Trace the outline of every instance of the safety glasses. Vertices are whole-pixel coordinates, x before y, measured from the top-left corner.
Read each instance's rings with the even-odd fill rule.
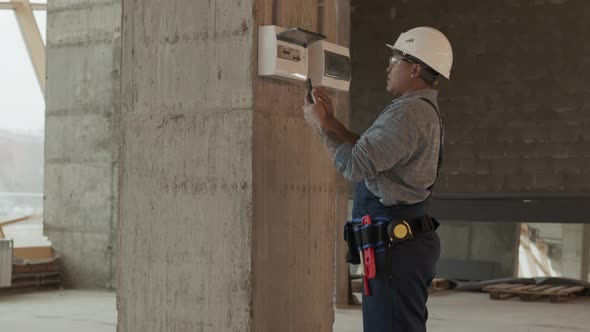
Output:
[[[393,67],[394,66],[398,64],[399,62],[404,61],[411,63],[417,63],[417,62],[409,58],[398,55],[394,55],[389,58],[389,66]]]

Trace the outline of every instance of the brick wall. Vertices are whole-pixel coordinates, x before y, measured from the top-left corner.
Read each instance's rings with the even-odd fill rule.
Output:
[[[383,43],[395,41],[399,33],[413,27],[424,25],[436,27],[445,33],[452,42],[455,54],[455,64],[451,81],[442,83],[440,101],[446,127],[445,162],[438,185],[438,192],[590,192],[590,88],[585,73],[590,70],[590,44],[587,21],[590,10],[590,2],[581,0],[524,0],[488,1],[448,0],[380,1],[352,0],[352,25],[351,48],[353,60],[352,106],[351,121],[353,130],[361,132],[368,127],[390,99],[385,91],[385,72],[389,52]]]

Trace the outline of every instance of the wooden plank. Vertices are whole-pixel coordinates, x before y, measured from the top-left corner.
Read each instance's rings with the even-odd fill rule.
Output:
[[[5,238],[5,233],[4,235],[3,228],[4,226],[13,224],[25,221],[36,218],[39,218],[43,216],[35,214],[33,215],[31,215],[15,219],[10,220],[3,222],[0,223],[0,239]]]
[[[573,286],[566,288],[557,292],[557,293],[550,296],[550,302],[555,303],[560,303],[574,298],[578,296],[579,293],[583,291],[586,287],[578,286]]]
[[[516,287],[508,289],[507,291],[519,293],[517,292],[524,292],[533,288],[538,287],[535,285],[524,285],[522,286]]]
[[[523,286],[523,284],[512,284],[502,283],[504,284],[499,284],[487,286],[482,289],[483,291],[494,290],[500,290],[513,288],[521,286]]]
[[[491,291],[490,294],[490,298],[494,300],[501,300],[511,298],[516,296],[516,294],[510,293],[506,293],[494,291]]]
[[[523,301],[532,301],[544,297],[548,297],[552,303],[558,303],[563,302],[575,297],[577,293],[582,291],[586,288],[581,286],[557,285],[528,285],[518,284],[514,285],[510,284],[499,284],[486,287],[482,289],[490,293],[490,299],[499,300],[511,298],[517,296]]]
[[[41,279],[50,277],[54,277],[56,276],[61,277],[61,274],[58,272],[45,272],[41,273],[19,273],[13,274],[12,280],[27,279],[32,279],[30,278],[37,279]]]
[[[577,293],[582,291],[586,288],[582,286],[572,286],[557,292],[558,295],[565,295],[573,293]]]
[[[4,9],[13,10],[17,8],[21,4],[14,2],[0,2],[0,10]],[[47,4],[37,3],[31,3],[31,6],[34,11],[41,10],[47,10]]]
[[[512,288],[505,290],[506,293],[515,294],[513,295],[518,295],[522,301],[531,301],[539,297],[535,294],[531,294],[531,290],[539,287],[536,285],[526,285],[524,286]]]
[[[26,281],[19,281],[12,284],[11,288],[33,287],[37,287],[49,285],[61,285],[63,279],[59,278],[53,278],[51,279],[45,279],[30,281],[24,280]]]
[[[558,292],[567,288],[568,288],[568,286],[560,285],[561,286],[556,286],[545,290],[540,293],[545,294],[549,295],[558,293]]]
[[[517,296],[516,292],[511,292],[511,290],[529,286],[530,285],[518,284],[498,284],[500,285],[495,285],[484,287],[483,291],[488,291],[490,294],[490,298],[494,300],[501,300],[511,298]]]
[[[553,287],[555,285],[545,285],[541,286],[538,286],[529,290],[531,292],[537,292],[545,290]]]
[[[44,97],[45,95],[45,89],[46,63],[45,46],[42,39],[41,34],[34,16],[32,7],[28,0],[12,0],[13,3],[19,4],[15,9],[16,17],[32,64],[40,87]]]
[[[523,293],[519,294],[520,300],[525,302],[532,301],[536,300],[542,297],[546,296],[546,295],[530,292],[532,293]]]
[[[13,273],[15,274],[24,273],[55,272],[59,271],[59,258],[49,262],[42,263],[28,264],[13,264]]]
[[[2,222],[0,222],[0,226],[4,226],[12,224],[17,223],[28,220],[36,218],[40,218],[43,216],[35,214],[33,215],[31,215],[19,218],[6,221]]]

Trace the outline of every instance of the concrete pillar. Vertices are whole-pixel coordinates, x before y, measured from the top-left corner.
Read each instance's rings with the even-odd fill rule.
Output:
[[[45,233],[62,259],[66,285],[72,287],[104,288],[113,286],[114,273],[118,154],[117,135],[120,101],[120,28],[121,6],[119,2],[96,0],[79,1],[69,0],[53,0],[48,2],[47,27],[47,72],[44,189],[44,211]]]
[[[321,8],[316,0],[240,0],[209,1],[181,0],[167,2],[123,0],[122,97],[120,155],[119,200],[118,331],[331,331],[333,321],[332,302],[334,279],[334,226],[336,216],[346,215],[346,204],[336,204],[346,195],[319,141],[304,122],[301,112],[304,84],[263,79],[256,75],[256,39],[258,26],[272,24],[316,30],[320,21],[326,27],[337,27],[334,1],[325,1]]]
[[[582,247],[584,235],[584,224],[563,224],[562,257],[562,273],[564,277],[579,279],[581,279],[582,265]]]

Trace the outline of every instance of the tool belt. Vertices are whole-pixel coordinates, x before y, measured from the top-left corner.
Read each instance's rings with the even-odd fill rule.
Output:
[[[359,251],[369,248],[374,248],[375,254],[383,252],[392,246],[401,242],[413,239],[415,234],[424,233],[434,231],[438,228],[439,224],[433,217],[426,215],[417,219],[411,220],[392,220],[388,218],[380,217],[372,217],[373,223],[369,225],[362,225],[361,219],[354,219],[346,223],[344,229],[344,238],[348,245],[348,250],[346,258],[347,262],[353,264],[360,264],[360,256]]]

